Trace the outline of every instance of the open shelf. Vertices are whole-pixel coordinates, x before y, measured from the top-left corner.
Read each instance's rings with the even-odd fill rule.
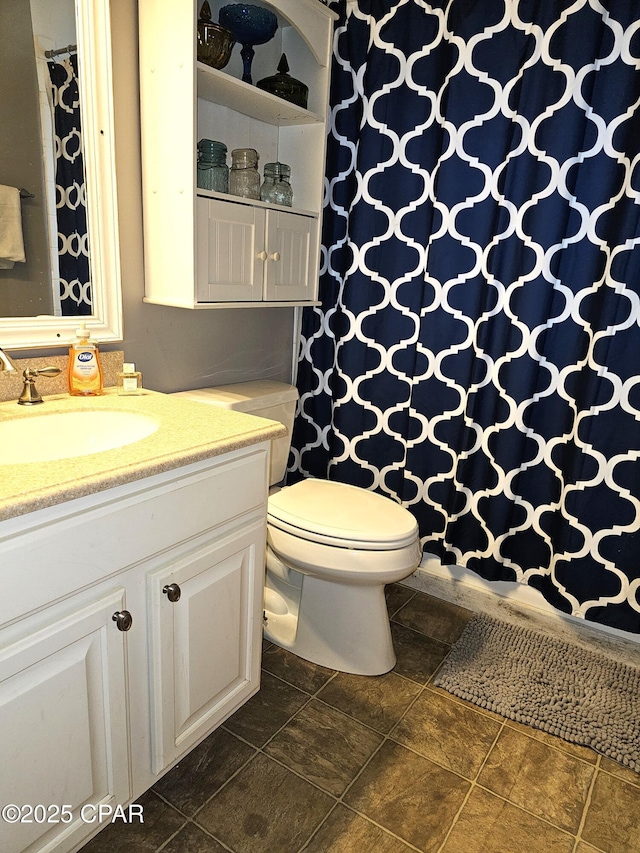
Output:
[[[221,71],[199,62],[197,62],[197,89],[198,97],[226,107],[253,118],[275,126],[289,126],[309,124],[323,124],[324,118]]]

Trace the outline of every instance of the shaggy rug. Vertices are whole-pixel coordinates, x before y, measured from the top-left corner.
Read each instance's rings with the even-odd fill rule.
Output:
[[[505,717],[540,729],[574,743],[585,745],[640,773],[640,669],[616,661],[604,655],[530,629],[506,623],[484,614],[476,614],[469,622],[449,653],[434,681],[436,685],[457,696]]]

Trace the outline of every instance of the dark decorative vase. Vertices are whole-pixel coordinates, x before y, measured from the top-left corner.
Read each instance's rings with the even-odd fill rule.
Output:
[[[277,68],[278,74],[260,80],[256,85],[257,87],[305,109],[307,108],[308,96],[308,87],[300,81],[293,78],[288,74],[289,68],[285,53],[283,53]]]

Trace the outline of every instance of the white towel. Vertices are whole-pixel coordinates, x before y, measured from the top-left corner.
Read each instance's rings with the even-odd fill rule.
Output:
[[[0,269],[11,269],[15,262],[26,262],[23,237],[21,211],[21,202],[19,188],[0,185]]]

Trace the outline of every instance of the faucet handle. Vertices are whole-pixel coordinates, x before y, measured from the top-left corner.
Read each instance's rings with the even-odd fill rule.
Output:
[[[35,379],[39,376],[52,377],[57,375],[61,372],[60,368],[53,366],[48,366],[41,368],[26,368],[23,372],[24,386],[21,394],[17,402],[21,405],[32,405],[42,403],[43,399],[35,387]]]
[[[61,368],[56,367],[52,366],[48,366],[43,368],[30,369],[28,368],[25,370],[23,375],[26,377],[27,371],[30,371],[35,377],[40,376],[52,377],[57,375],[61,372]]]

